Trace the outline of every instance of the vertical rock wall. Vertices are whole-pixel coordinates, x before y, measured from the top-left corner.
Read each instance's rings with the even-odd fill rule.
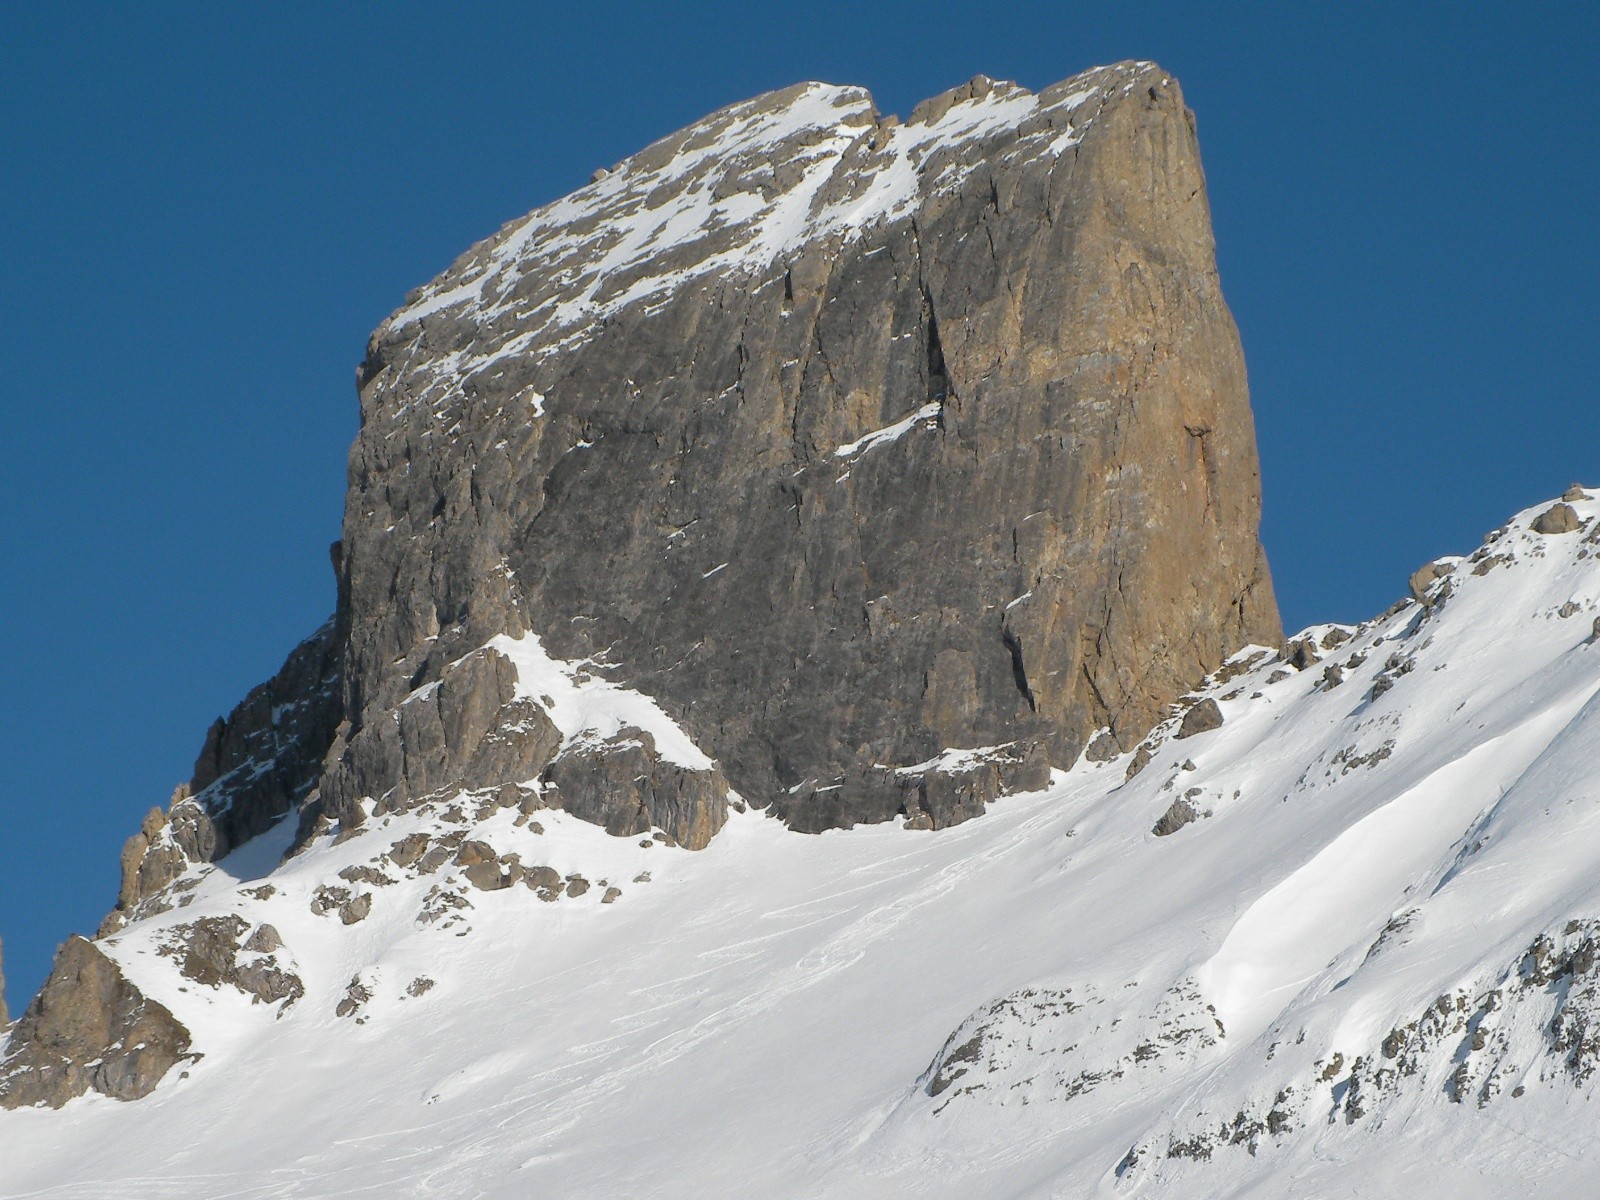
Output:
[[[1099,725],[1130,746],[1168,702],[1242,644],[1281,636],[1258,532],[1259,482],[1242,354],[1219,284],[1193,121],[1172,78],[1149,63],[1093,71],[1037,95],[982,79],[919,108],[904,125],[879,117],[862,91],[809,84],[712,116],[477,248],[377,331],[361,376],[363,429],[353,450],[341,572],[346,704],[356,738],[494,633],[533,631],[561,658],[602,660],[617,678],[660,700],[722,765],[734,787],[808,830],[907,812],[908,791],[892,773],[952,749],[1006,745],[1036,783],[1043,763],[1068,764]],[[678,205],[678,238],[604,273],[641,224]],[[330,764],[334,784],[360,760],[363,792],[378,799],[407,773],[399,753],[375,773],[370,753]],[[766,217],[788,204],[787,244],[765,259]]]

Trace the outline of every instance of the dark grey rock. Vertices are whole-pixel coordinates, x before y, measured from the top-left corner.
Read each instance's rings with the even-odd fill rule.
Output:
[[[1152,828],[1152,833],[1158,837],[1169,836],[1198,819],[1199,814],[1186,797],[1174,800],[1167,810]]]
[[[187,978],[208,987],[215,988],[232,981],[241,938],[249,924],[240,916],[204,918],[191,924],[175,927],[159,947],[159,953],[175,959],[182,974]]]
[[[1223,723],[1223,717],[1216,700],[1208,697],[1193,706],[1186,712],[1173,736],[1175,740],[1184,739],[1219,728]]]
[[[355,1016],[372,997],[372,990],[357,976],[352,978],[347,987],[345,994],[336,1005],[335,1016],[341,1018]]]
[[[1434,582],[1451,574],[1454,570],[1453,564],[1441,561],[1433,561],[1422,566],[1410,576],[1408,583],[1411,596],[1420,603],[1426,605],[1430,603],[1429,589]]]
[[[361,429],[351,453],[342,538],[329,552],[339,584],[335,616],[208,734],[189,784],[130,841],[113,928],[159,908],[189,866],[216,861],[298,808],[298,840],[354,837],[367,819],[467,790],[506,804],[515,788],[542,780],[544,800],[519,797],[521,819],[544,801],[628,836],[659,828],[678,846],[704,847],[724,820],[730,786],[802,831],[894,819],[936,827],[973,817],[998,793],[1042,785],[1103,727],[1119,750],[1137,746],[1171,703],[1247,643],[1282,639],[1258,528],[1260,486],[1242,352],[1220,288],[1194,123],[1175,81],[1154,64],[1126,63],[1085,73],[1039,94],[982,78],[919,106],[910,124],[935,140],[909,173],[900,134],[860,89],[798,85],[722,111],[643,150],[581,194],[591,213],[557,229],[547,209],[475,246],[374,333],[358,375]],[[642,735],[568,746],[538,700],[516,697],[514,666],[487,642],[528,632],[562,661],[605,659],[609,678],[652,697],[718,765],[698,771],[667,762]],[[617,230],[664,206],[746,194],[771,204],[799,181],[802,152],[828,164],[803,237],[776,256],[745,253],[765,234],[749,220],[709,221],[633,263],[609,258]],[[893,177],[917,180],[904,204],[847,234],[841,220]],[[1017,746],[1017,762],[904,774],[949,749]],[[761,126],[792,130],[721,158],[685,153],[717,136]],[[1024,117],[956,139],[964,108],[995,96]],[[460,846],[397,844],[391,862],[439,871]],[[339,888],[317,910],[359,921],[371,899]],[[822,110],[822,124],[770,118]]]
[[[1283,658],[1297,670],[1305,670],[1321,659],[1316,646],[1312,638],[1301,638],[1287,644],[1283,651]]]
[[[166,812],[154,808],[123,850],[121,887],[116,908],[101,927],[102,935],[114,931],[157,897],[191,865],[214,862],[285,817],[312,790],[341,717],[340,656],[334,621],[330,621],[292,652],[275,678],[255,688],[226,718],[219,718],[209,730],[189,783],[176,789]]]
[[[729,785],[719,769],[696,770],[663,760],[656,752],[653,737],[645,731],[625,728],[613,742],[577,745],[559,755],[545,773],[544,803],[600,825],[618,836],[645,834],[655,827],[664,831],[678,844],[693,849],[703,848],[726,820]]]
[[[1114,736],[1108,731],[1103,731],[1090,742],[1083,753],[1087,761],[1096,763],[1108,761],[1118,756],[1122,752]]]
[[[560,746],[562,737],[538,703],[514,698],[516,672],[510,661],[496,651],[485,649],[467,655],[445,667],[436,685],[412,690],[386,719],[340,735],[328,753],[327,770],[320,787],[320,812],[344,823],[361,823],[360,801],[373,798],[379,812],[403,810],[421,801],[467,786],[486,786],[538,777]]]
[[[902,797],[900,811],[907,815],[907,828],[942,829],[984,813],[987,804],[1003,794],[1040,790],[1049,785],[1050,765],[1044,749],[1036,745],[1028,747],[1003,747],[961,765],[931,767],[923,770],[905,769],[893,772]]]
[[[262,925],[240,944],[249,923],[239,916],[203,918],[190,924],[173,927],[158,945],[158,953],[174,959],[182,976],[209,988],[233,987],[251,996],[254,1003],[294,1002],[304,995],[304,984],[297,974],[282,967],[273,954],[284,946],[274,926]],[[240,962],[240,951],[260,957]]]

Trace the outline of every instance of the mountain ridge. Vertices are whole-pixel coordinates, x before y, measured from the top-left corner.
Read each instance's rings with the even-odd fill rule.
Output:
[[[1279,648],[1247,647],[1170,710],[1139,748],[1055,772],[1048,789],[999,801],[983,818],[920,833],[897,823],[803,836],[754,809],[736,812],[704,851],[615,837],[563,811],[520,812],[471,795],[376,817],[348,838],[329,832],[283,863],[293,820],[185,880],[186,905],[145,919],[101,944],[140,992],[166,1003],[195,1039],[182,1066],[133,1105],[93,1095],[73,1101],[70,1125],[39,1109],[0,1114],[5,1186],[59,1196],[93,1194],[95,1177],[175,1195],[215,1193],[219,1152],[231,1181],[311,1195],[555,1186],[595,1195],[761,1190],[772,1195],[870,1195],[916,1187],[1018,1194],[1252,1195],[1298,1190],[1497,1196],[1515,1180],[1553,1196],[1584,1196],[1600,1000],[1600,945],[1593,842],[1600,719],[1600,501],[1579,488],[1519,514],[1470,555],[1436,560],[1415,593],[1363,625],[1313,625]],[[220,1141],[176,1152],[161,1132],[216,1110],[251,1111],[256,1124],[217,1126]],[[1420,1159],[1419,1139],[1449,1152]]]
[[[690,723],[737,786],[811,831],[910,811],[932,825],[967,818],[1006,788],[1039,783],[1050,757],[1071,757],[1095,723],[1111,724],[1112,745],[1136,740],[1160,704],[1251,633],[1272,641],[1279,627],[1255,527],[1260,496],[1238,338],[1218,292],[1191,118],[1171,77],[1150,62],[1087,71],[1037,94],[981,77],[919,105],[904,124],[878,115],[864,90],[805,83],[719,110],[482,241],[379,326],[357,379],[363,406],[342,540],[331,551],[340,592],[337,614],[209,734],[192,778],[129,844],[112,930],[193,863],[217,859],[297,807],[305,839],[326,822],[360,823],[364,797],[399,806],[448,786],[518,783],[538,775],[556,739],[540,715],[512,710],[511,670],[487,646],[535,627],[560,659],[598,662]],[[651,788],[613,803],[600,794],[637,769],[599,753],[558,792],[609,828],[660,826],[699,845],[721,822],[720,777],[649,768]],[[815,345],[775,374],[776,332],[747,344],[756,319],[782,329],[810,311]],[[711,368],[662,348],[663,302],[685,311],[689,335],[721,351]],[[618,358],[663,379],[712,371],[685,396],[642,399]],[[1043,277],[1043,334],[1017,325],[1026,277]],[[728,292],[782,288],[776,315],[757,304],[734,326]],[[951,776],[938,756],[965,745],[1010,747]],[[858,280],[839,265],[852,245],[865,264],[907,254],[914,278],[866,264]],[[1051,312],[1063,285],[1094,321],[1081,335]],[[1009,227],[1031,265],[999,279],[999,245]],[[1105,313],[1099,288],[1132,286],[1133,317]],[[651,614],[642,596],[684,594],[685,616]],[[991,245],[987,268],[962,257],[969,227]],[[917,580],[929,553],[977,560]],[[940,219],[957,260],[942,269],[930,249]],[[1120,172],[1175,177],[1158,196]],[[868,315],[884,288],[894,299],[886,328]],[[1028,367],[1014,384],[992,382],[1019,355]],[[732,651],[701,666],[709,632]],[[574,337],[608,342],[592,367]],[[894,771],[917,762],[936,763],[911,785]],[[1069,159],[1073,174],[1104,174],[1070,187],[1055,181]],[[1172,314],[1148,297],[1154,283],[1175,293]],[[874,699],[859,707],[834,699],[844,685]],[[969,384],[964,357],[996,355]],[[764,465],[750,472],[747,447],[765,442]],[[1011,300],[974,302],[1003,281]],[[939,513],[932,522],[905,519],[926,504]],[[1065,360],[1050,327],[1070,328]]]
[[[232,1184],[290,1192],[509,1190],[579,1181],[603,1195],[763,1185],[773,1194],[866,1194],[959,1181],[1019,1194],[1248,1193],[1370,1154],[1393,1182],[1416,1168],[1383,1124],[1419,1122],[1496,1180],[1505,1161],[1570,1182],[1484,1132],[1517,1099],[1535,1132],[1590,1093],[1600,938],[1582,845],[1596,709],[1596,501],[1582,488],[1516,517],[1469,557],[1431,561],[1381,618],[1282,637],[1258,533],[1259,481],[1241,348],[1219,288],[1192,117],[1173,78],[1150,62],[1089,70],[1038,94],[981,77],[891,122],[862,90],[805,83],[718,111],[477,244],[378,327],[358,375],[363,425],[351,453],[335,615],[208,733],[191,778],[127,843],[119,902],[93,939],[71,938],[0,1060],[0,1139],[17,1138],[16,1179],[64,1196],[131,1172],[159,1194],[203,1193],[214,1180],[160,1134],[207,1111],[250,1111],[276,1133],[273,1147],[224,1140]],[[272,1159],[278,1143],[306,1147],[304,1171]]]

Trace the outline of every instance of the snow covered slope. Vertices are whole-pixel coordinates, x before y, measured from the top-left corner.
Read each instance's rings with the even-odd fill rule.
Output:
[[[1594,1098],[1600,1027],[1600,501],[1572,492],[1567,515],[1544,504],[1519,515],[1474,553],[1418,575],[1422,596],[1359,628],[1314,627],[1288,648],[1244,650],[1133,754],[1057,772],[1050,790],[998,802],[986,816],[937,832],[875,826],[801,836],[750,807],[698,854],[472,794],[329,834],[280,866],[287,825],[187,880],[183,906],[131,925],[104,945],[130,979],[184,1022],[199,1057],[133,1104],[91,1095],[61,1109],[0,1113],[0,1194],[31,1197],[400,1196],[1593,1196],[1600,1141]]]

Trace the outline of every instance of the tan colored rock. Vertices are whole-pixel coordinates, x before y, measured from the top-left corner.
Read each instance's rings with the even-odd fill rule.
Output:
[[[414,865],[429,847],[429,837],[424,833],[419,832],[408,835],[395,843],[387,853],[389,860],[399,867],[404,868]]]
[[[137,1099],[149,1093],[172,1066],[188,1054],[190,1035],[165,1007],[143,995],[96,945],[75,935],[60,948],[47,981],[11,1032],[0,1074],[0,1109],[40,1105],[55,1108],[90,1090],[123,1100]]]
[[[1582,523],[1575,509],[1568,503],[1558,502],[1535,518],[1532,524],[1533,531],[1547,535],[1555,535],[1573,532],[1581,528]]]
[[[1455,565],[1444,561],[1435,561],[1425,564],[1412,574],[1408,582],[1411,596],[1421,604],[1430,604],[1429,590],[1434,582],[1453,573]]]
[[[264,923],[257,928],[243,944],[243,948],[248,951],[260,953],[270,953],[283,947],[283,942],[281,936],[273,925]]]
[[[371,913],[373,897],[371,893],[363,893],[339,907],[339,915],[342,923],[346,925],[357,923],[365,919]]]

